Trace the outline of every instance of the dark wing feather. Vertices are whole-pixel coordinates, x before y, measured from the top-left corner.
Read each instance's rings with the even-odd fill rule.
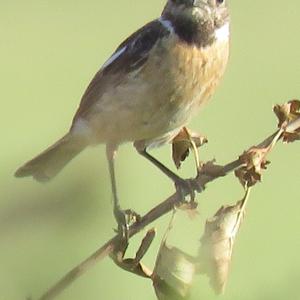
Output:
[[[77,118],[85,115],[93,105],[96,102],[100,100],[102,95],[106,90],[106,88],[112,88],[111,83],[116,85],[124,79],[126,75],[142,66],[147,61],[149,53],[158,40],[170,34],[170,31],[158,20],[154,20],[138,30],[129,37],[122,43],[120,45],[113,54],[110,59],[115,55],[117,57],[99,70],[89,85],[83,96],[78,110],[74,118],[73,123]],[[120,51],[122,52],[118,57],[116,54]]]

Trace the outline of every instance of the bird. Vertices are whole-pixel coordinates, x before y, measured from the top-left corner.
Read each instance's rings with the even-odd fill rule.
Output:
[[[112,190],[114,207],[113,211],[120,232],[128,231],[128,223],[134,212],[122,209],[118,198],[115,171],[115,158],[118,147],[127,142],[131,142],[139,153],[161,170],[179,187],[186,187],[187,182],[164,165],[149,153],[149,149],[169,143],[211,97],[222,79],[228,62],[230,38],[230,19],[227,0],[167,0],[160,16],[142,27],[123,41],[95,75],[83,95],[78,109],[74,117],[69,131],[59,140],[36,157],[26,163],[16,171],[15,177],[31,176],[38,181],[43,182],[50,180],[58,173],[76,156],[87,147],[105,143]]]

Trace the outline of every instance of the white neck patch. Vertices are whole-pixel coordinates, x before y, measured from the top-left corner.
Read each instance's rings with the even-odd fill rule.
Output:
[[[224,42],[228,41],[230,33],[229,22],[226,23],[221,27],[216,30],[215,33],[216,40],[220,42]]]
[[[167,20],[166,20],[162,17],[161,16],[158,20],[170,33],[174,33],[174,29],[172,24],[171,21]]]

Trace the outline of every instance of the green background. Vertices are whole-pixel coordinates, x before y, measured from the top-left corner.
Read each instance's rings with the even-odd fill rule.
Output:
[[[164,4],[162,0],[143,1],[129,0],[125,1],[91,0],[84,1],[54,0],[1,1],[0,6],[0,99],[1,103],[0,118],[1,143],[0,162],[0,300],[19,300],[31,296],[35,299],[66,272],[89,255],[113,234],[112,229],[115,225],[111,212],[111,197],[109,180],[103,145],[86,150],[49,184],[41,185],[30,179],[16,179],[12,176],[16,168],[48,146],[66,132],[84,90],[94,74],[122,40],[146,22],[158,16]],[[272,113],[272,105],[300,96],[299,17],[300,1],[245,1],[232,0],[230,4],[232,19],[232,46],[230,63],[224,80],[213,100],[191,124],[192,129],[203,132],[211,141],[201,152],[201,158],[205,160],[216,158],[221,164],[235,159],[240,153],[276,129],[276,120]],[[300,144],[278,145],[270,157],[272,162],[261,183],[254,190],[247,211],[247,215],[236,242],[228,285],[224,299],[236,300],[265,299],[297,299],[300,274],[299,202]],[[173,185],[153,167],[136,154],[131,145],[124,145],[119,152],[117,163],[118,184],[122,205],[143,213],[173,192]],[[105,259],[77,281],[58,298],[62,300],[101,299],[155,299],[151,283],[118,269],[110,260]],[[193,222],[183,213],[179,213],[169,243],[177,245],[190,253],[195,253],[205,219],[213,214],[222,204],[233,203],[242,197],[242,189],[234,177],[230,176],[210,185],[205,193],[199,196],[199,216]],[[192,292],[193,299],[216,299],[205,277],[198,277]],[[146,265],[153,266],[161,237],[169,218],[165,217],[154,225],[158,228],[158,236],[145,259]],[[169,145],[152,152],[172,168]],[[180,172],[184,177],[194,175],[193,160],[189,159]],[[133,240],[128,252],[132,256],[142,235]]]

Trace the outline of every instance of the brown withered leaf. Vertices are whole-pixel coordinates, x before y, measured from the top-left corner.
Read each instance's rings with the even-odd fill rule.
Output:
[[[128,240],[122,238],[114,250],[110,255],[111,258],[115,263],[117,265],[124,270],[135,274],[139,276],[147,278],[151,278],[152,272],[148,267],[144,265],[141,261],[144,256],[148,250],[155,236],[156,232],[154,228],[148,230],[141,243],[139,249],[137,250],[135,258],[124,258],[126,251],[128,247]]]
[[[181,164],[188,156],[192,147],[192,145],[191,140],[192,140],[197,148],[198,148],[206,143],[207,143],[207,138],[196,133],[192,132],[190,132],[187,128],[183,127],[177,136],[173,139],[172,144],[172,157],[175,164],[178,169],[180,168]]]
[[[211,286],[217,294],[223,293],[225,288],[228,277],[234,242],[241,224],[244,214],[246,204],[249,194],[249,188],[245,195],[244,199],[231,206],[224,206],[220,208],[214,216],[206,222],[205,230],[201,240],[201,246],[199,250],[197,273],[205,274],[209,277]]]
[[[300,101],[298,100],[292,100],[282,105],[274,105],[273,110],[279,120],[278,127],[284,129],[283,135],[283,141],[289,143],[289,142],[293,142],[297,140],[300,140],[300,127],[293,128],[293,130],[289,130],[287,127],[288,124],[294,121],[299,118],[300,118]]]
[[[158,300],[179,300],[188,299],[193,280],[196,271],[195,258],[187,254],[178,248],[167,245],[166,240],[172,228],[176,211],[174,210],[170,221],[160,247],[152,277],[153,284]]]
[[[165,242],[163,242],[160,249],[156,262],[154,271],[152,275],[153,285],[158,299],[161,300],[181,300],[189,298],[190,287],[191,288],[196,268],[195,263],[195,259],[179,249],[175,247],[171,247],[167,246]]]
[[[296,131],[298,132],[293,132],[291,133],[287,131],[286,130],[283,134],[283,140],[285,143],[289,143],[300,140],[300,128]]]
[[[249,187],[254,185],[258,182],[261,181],[262,171],[267,168],[267,166],[270,162],[266,160],[266,156],[270,151],[272,147],[253,147],[248,150],[244,152],[239,158],[241,162],[245,163],[245,166],[242,167],[235,171],[235,174],[239,179],[241,183],[244,187],[248,186]]]
[[[299,117],[300,117],[300,101],[298,100],[293,100],[281,105],[276,105],[272,108],[277,117],[279,121],[278,126],[280,129],[283,126]]]
[[[191,202],[186,202],[180,205],[178,208],[179,209],[186,212],[189,218],[192,220],[199,216],[199,213],[197,209],[198,205],[198,203],[194,201],[189,201]]]

